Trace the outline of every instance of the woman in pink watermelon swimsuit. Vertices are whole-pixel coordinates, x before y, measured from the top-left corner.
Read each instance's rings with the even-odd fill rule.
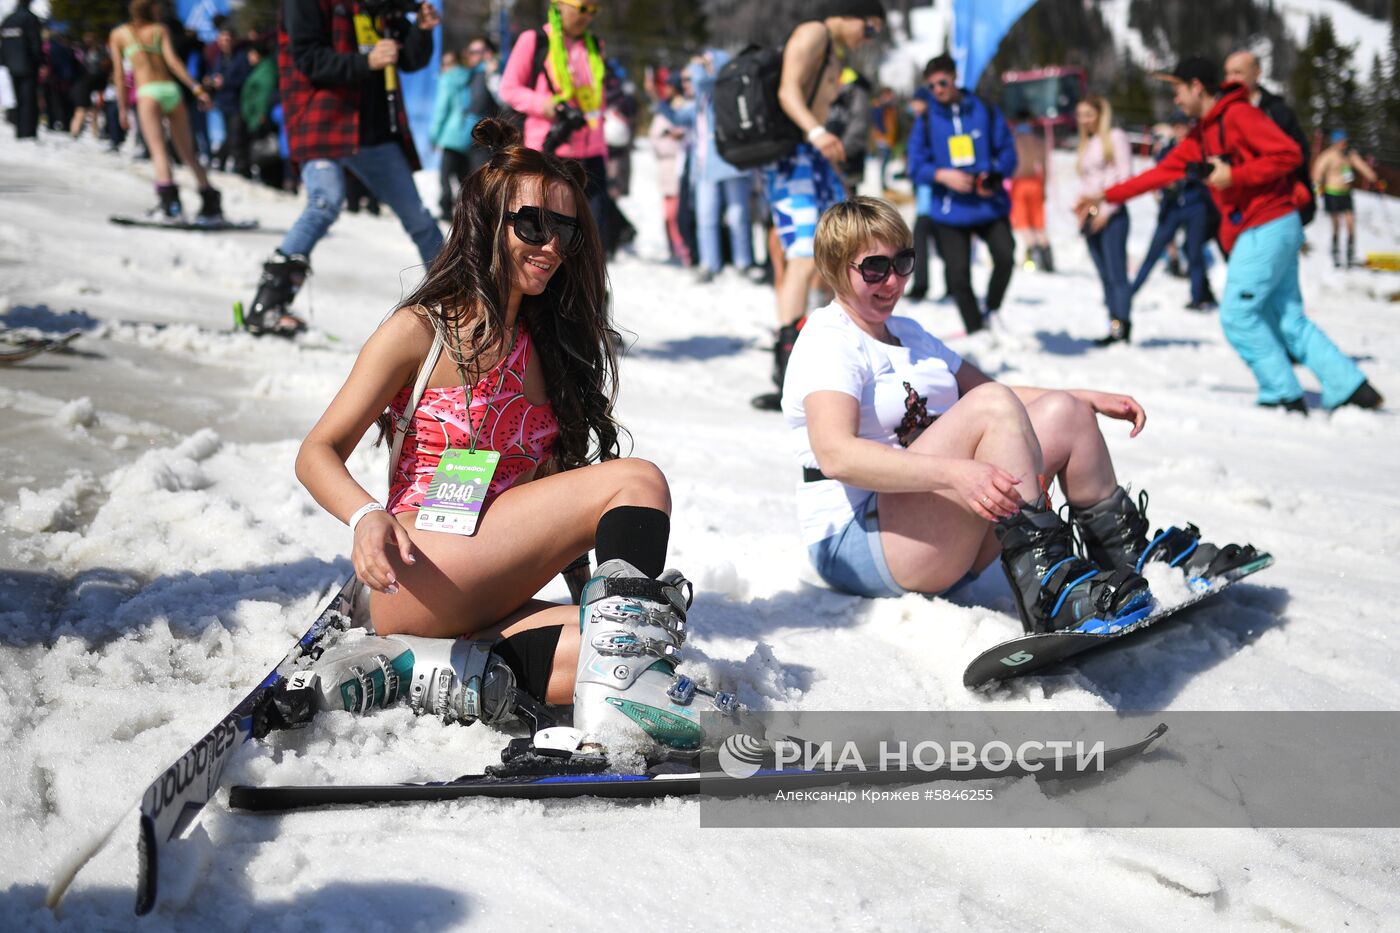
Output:
[[[664,475],[649,461],[619,456],[619,426],[613,416],[617,363],[605,296],[605,263],[597,230],[583,194],[584,175],[578,164],[518,146],[518,132],[502,123],[484,120],[472,134],[492,155],[488,164],[467,179],[456,203],[450,237],[417,290],[369,337],[344,385],[302,445],[295,465],[298,477],[324,509],[352,526],[354,571],[372,591],[371,612],[377,634],[501,640],[499,654],[517,658],[526,690],[548,703],[570,703],[579,648],[579,608],[534,600],[535,594],[576,557],[593,547],[599,564],[621,559],[651,580],[662,575],[669,528],[670,495]],[[499,453],[475,530],[465,534],[423,529],[417,517],[446,452],[449,463],[466,451]],[[345,460],[376,420],[394,437],[397,424],[406,428],[385,504],[380,504],[348,471]],[[404,413],[438,341],[442,344],[414,410]]]

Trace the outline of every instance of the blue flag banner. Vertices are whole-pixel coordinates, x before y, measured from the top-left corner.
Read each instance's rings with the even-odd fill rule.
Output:
[[[429,64],[416,72],[399,74],[401,89],[401,103],[407,112],[416,149],[425,168],[437,168],[440,156],[430,147],[429,134],[441,65],[441,26],[434,31],[434,50]],[[441,10],[441,0],[434,0],[434,6]]]
[[[951,53],[958,67],[958,78],[961,85],[968,88],[975,88],[982,74],[995,55],[1002,40],[1019,18],[1034,4],[1034,0],[953,0],[953,28]]]
[[[176,0],[176,12],[180,21],[203,41],[212,41],[218,37],[213,22],[215,15],[228,15],[230,11],[230,0]]]

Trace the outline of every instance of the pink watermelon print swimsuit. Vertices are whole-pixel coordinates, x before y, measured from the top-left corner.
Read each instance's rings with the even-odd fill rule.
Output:
[[[560,428],[551,406],[530,404],[523,391],[524,377],[533,345],[528,332],[521,327],[513,351],[473,386],[468,414],[466,389],[459,385],[425,389],[414,415],[391,484],[388,509],[392,514],[419,509],[444,450],[470,447],[470,435],[475,432],[478,450],[497,450],[502,456],[486,496],[487,504],[550,456]],[[392,417],[399,418],[411,395],[411,387],[405,387],[390,401]]]

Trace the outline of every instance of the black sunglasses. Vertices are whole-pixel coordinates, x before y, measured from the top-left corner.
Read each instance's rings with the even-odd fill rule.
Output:
[[[870,285],[885,282],[892,272],[902,277],[910,275],[914,267],[916,256],[914,249],[909,248],[899,252],[892,257],[881,255],[868,256],[858,264],[850,263],[851,267],[859,270],[864,281]]]
[[[523,206],[519,210],[505,213],[505,218],[513,227],[516,234],[523,242],[535,246],[544,246],[557,234],[561,253],[569,253],[581,245],[583,237],[582,230],[576,217],[561,214],[534,206]]]
[[[936,87],[941,88],[953,86],[954,82],[953,79],[945,78],[931,79],[928,83],[931,87]]]

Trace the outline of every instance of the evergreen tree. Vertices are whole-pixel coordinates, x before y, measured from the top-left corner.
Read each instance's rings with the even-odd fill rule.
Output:
[[[1355,68],[1353,64],[1355,45],[1343,45],[1338,42],[1330,17],[1324,16],[1311,20],[1307,45],[1299,52],[1299,62],[1294,71],[1292,84],[1294,105],[1304,129],[1326,132],[1342,128],[1352,135],[1362,130],[1364,105],[1357,84]]]
[[[127,19],[127,0],[51,0],[49,7],[51,20],[66,24],[70,35],[80,35],[89,31],[105,36],[107,32]]]

